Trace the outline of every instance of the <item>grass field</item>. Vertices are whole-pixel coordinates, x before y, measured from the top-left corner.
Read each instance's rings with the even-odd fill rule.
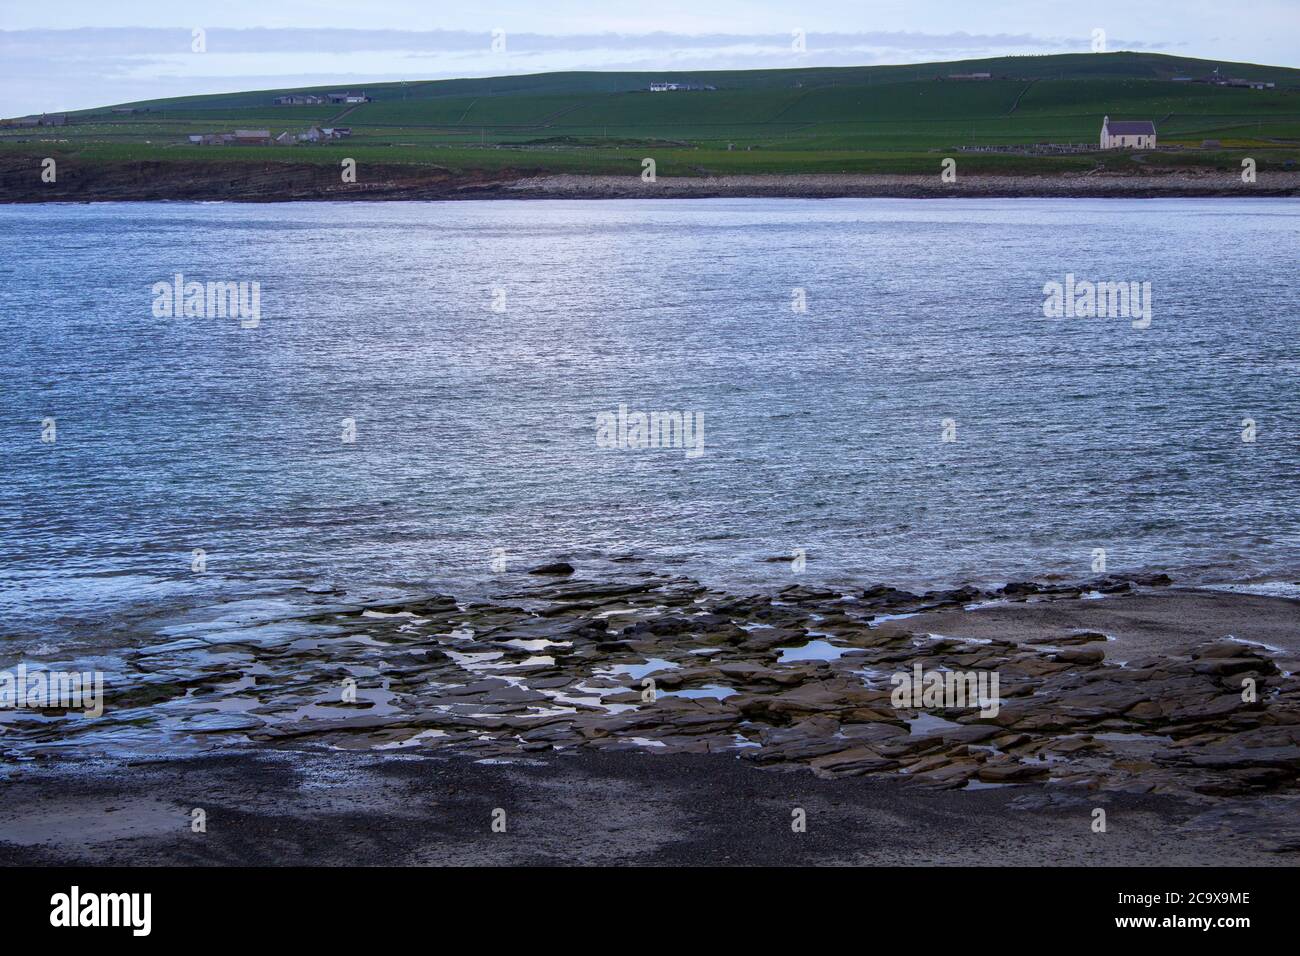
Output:
[[[1096,143],[1102,117],[1154,120],[1163,146],[1183,146],[1184,153],[1035,155],[963,153],[965,169],[999,172],[1106,168],[1124,170],[1138,164],[1227,166],[1236,163],[1236,149],[1250,149],[1262,167],[1294,163],[1300,150],[1300,70],[1244,64],[1220,64],[1152,54],[1114,53],[1027,57],[899,66],[681,74],[566,73],[364,86],[374,102],[351,106],[274,106],[279,89],[131,103],[146,113],[122,114],[103,108],[74,112],[64,128],[0,128],[0,151],[48,151],[106,163],[172,159],[335,164],[345,156],[371,162],[431,164],[454,169],[611,173],[637,171],[642,158],[651,154],[665,176],[733,172],[912,172],[933,169],[937,154],[978,147],[1014,147],[1045,143]],[[186,134],[252,128],[299,132],[312,125],[349,125],[354,135],[342,144],[277,147],[205,147],[188,144]],[[1257,90],[1175,81],[1174,76],[1205,76],[1217,67],[1223,75],[1274,82],[1276,89]],[[713,85],[713,90],[652,93],[645,88],[655,79]],[[988,81],[956,81],[948,73],[992,72]],[[1206,139],[1220,141],[1218,149],[1201,149]]]

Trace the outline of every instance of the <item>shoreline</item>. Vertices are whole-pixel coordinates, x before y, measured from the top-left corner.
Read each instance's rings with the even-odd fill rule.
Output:
[[[1263,182],[1246,187],[1232,174],[1195,172],[1143,175],[1071,174],[1049,175],[985,175],[959,176],[956,183],[943,184],[937,176],[886,174],[813,174],[659,178],[655,184],[644,184],[632,177],[555,175],[523,179],[505,187],[505,192],[524,198],[898,198],[910,199],[1099,198],[1279,197],[1300,195],[1300,173],[1270,174]]]
[[[1300,599],[1174,587],[1162,575],[915,593],[873,584],[849,595],[795,584],[771,596],[726,594],[683,579],[649,575],[638,584],[538,575],[495,601],[466,604],[445,596],[330,608],[277,629],[258,623],[136,648],[125,657],[130,679],[110,686],[103,719],[51,713],[6,721],[0,792],[0,859],[57,862],[337,862],[342,852],[379,863],[390,850],[367,842],[372,832],[424,833],[407,848],[408,861],[477,864],[500,862],[739,862],[906,862],[912,852],[930,862],[1146,865],[1291,862],[1299,841],[1300,777]],[[890,674],[918,669],[1000,675],[995,714],[950,701],[897,704]],[[487,813],[501,805],[531,821],[523,844],[480,843]],[[814,804],[826,843],[784,844],[790,808]],[[869,817],[912,835],[902,856],[895,841],[843,840]],[[210,843],[186,830],[188,806],[211,808],[222,835]],[[1088,827],[1095,808],[1107,809],[1122,837],[1100,842]],[[308,837],[323,831],[339,835],[333,850]],[[355,701],[338,697],[345,678],[355,679]],[[1257,698],[1239,691],[1247,678],[1257,684]],[[266,849],[265,831],[284,835]]]
[[[598,199],[798,198],[1002,199],[1009,198],[1271,198],[1300,196],[1300,172],[1265,172],[1255,184],[1242,184],[1236,171],[1193,170],[1144,174],[960,175],[955,183],[942,183],[937,175],[869,174],[766,174],[660,178],[649,184],[635,175],[541,175],[526,171],[456,173],[442,168],[394,164],[365,166],[357,184],[339,184],[334,168],[324,165],[175,161],[86,166],[67,160],[57,184],[41,184],[27,161],[19,165],[0,156],[0,204],[167,201],[267,203],[309,201],[390,201]]]
[[[95,863],[275,863],[392,862],[392,853],[411,863],[779,862],[1153,865],[1292,862],[1299,846],[1300,769],[1300,599],[1173,586],[1161,575],[1070,583],[1014,582],[992,592],[969,587],[916,594],[877,584],[843,594],[795,584],[771,596],[725,594],[684,579],[647,575],[638,585],[539,574],[493,602],[464,603],[445,596],[344,607],[292,619],[279,631],[262,623],[137,647],[127,657],[131,679],[114,683],[100,723],[68,714],[7,721],[0,787],[0,859]],[[958,705],[897,707],[889,674],[913,669],[997,673],[1002,681],[996,714]],[[821,836],[804,844],[788,842],[790,806],[808,808]],[[493,841],[487,815],[501,806],[520,822],[518,842]],[[215,837],[189,833],[187,815],[194,806],[209,808]],[[1111,815],[1113,835],[1101,840],[1089,827],[1098,806]],[[338,699],[344,677],[357,683],[354,702]],[[1239,689],[1247,678],[1258,683],[1258,699],[1248,701]]]

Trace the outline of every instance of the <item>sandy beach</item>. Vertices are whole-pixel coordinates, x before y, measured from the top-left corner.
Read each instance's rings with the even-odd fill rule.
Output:
[[[134,763],[72,762],[13,775],[4,785],[0,821],[0,860],[7,865],[603,865],[1176,866],[1294,866],[1300,845],[1295,795],[1212,802],[1155,794],[1077,792],[1035,784],[970,792],[927,790],[877,778],[822,779],[810,774],[766,773],[728,757],[712,755],[587,752],[541,760],[485,763],[469,754],[400,758],[332,751],[300,753],[250,752]],[[1107,833],[1092,832],[1093,810],[1107,810]],[[205,808],[207,832],[192,832],[191,813]],[[793,810],[806,811],[807,832],[791,830]],[[506,832],[492,832],[492,812],[505,809]]]
[[[1120,175],[1103,173],[1065,173],[1050,175],[959,175],[955,182],[945,183],[936,175],[844,174],[754,175],[683,177],[659,177],[651,184],[632,177],[559,175],[521,179],[501,186],[502,194],[531,198],[702,198],[727,197],[878,198],[995,198],[999,197],[1140,198],[1214,196],[1292,196],[1300,192],[1300,172],[1274,172],[1245,188],[1236,172],[1198,169],[1176,172],[1161,170],[1145,175]]]

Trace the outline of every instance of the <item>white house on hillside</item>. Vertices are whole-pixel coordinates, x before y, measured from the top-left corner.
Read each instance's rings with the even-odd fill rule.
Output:
[[[1150,121],[1111,121],[1105,116],[1101,130],[1100,143],[1102,149],[1131,148],[1154,148],[1157,144],[1157,136],[1154,124]]]

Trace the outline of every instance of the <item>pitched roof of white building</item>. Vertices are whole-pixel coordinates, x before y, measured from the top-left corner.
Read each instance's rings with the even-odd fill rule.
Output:
[[[1112,121],[1106,120],[1105,127],[1111,135],[1154,135],[1156,131],[1154,125],[1151,121]]]

